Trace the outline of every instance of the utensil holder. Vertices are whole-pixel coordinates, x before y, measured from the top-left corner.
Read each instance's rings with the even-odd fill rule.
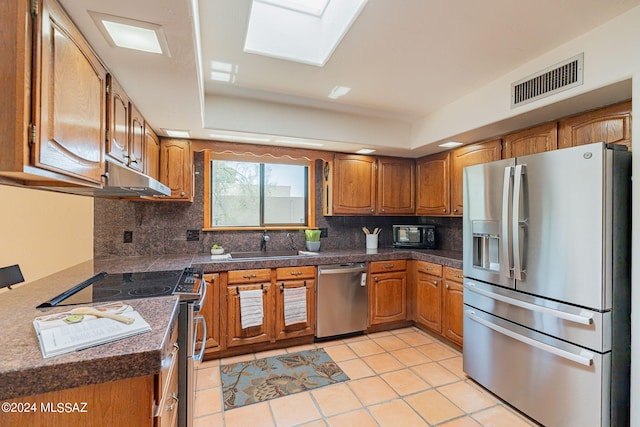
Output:
[[[378,247],[378,235],[376,234],[369,234],[365,236],[366,238],[366,249],[377,249]]]

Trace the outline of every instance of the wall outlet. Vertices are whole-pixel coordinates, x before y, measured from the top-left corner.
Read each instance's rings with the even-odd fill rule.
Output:
[[[131,231],[124,231],[124,234],[123,243],[132,243],[133,239],[133,232]]]
[[[320,236],[321,238],[326,237],[328,237],[328,228],[319,228],[320,232],[321,230]]]
[[[187,234],[186,239],[188,241],[199,241],[200,234],[200,230],[187,230]]]

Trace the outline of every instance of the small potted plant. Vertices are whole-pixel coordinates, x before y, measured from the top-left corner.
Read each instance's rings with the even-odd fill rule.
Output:
[[[220,245],[216,243],[214,243],[211,247],[211,254],[214,255],[220,255],[224,253],[224,248]]]
[[[315,229],[305,229],[306,246],[307,250],[312,251],[318,251],[320,247],[320,238],[321,230]]]

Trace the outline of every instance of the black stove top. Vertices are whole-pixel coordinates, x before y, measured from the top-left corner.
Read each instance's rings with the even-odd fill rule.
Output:
[[[176,294],[187,295],[197,295],[198,279],[202,277],[202,270],[188,268],[183,270],[144,272],[108,274],[103,272],[96,275],[42,304],[38,308],[124,300],[141,298],[167,296]]]

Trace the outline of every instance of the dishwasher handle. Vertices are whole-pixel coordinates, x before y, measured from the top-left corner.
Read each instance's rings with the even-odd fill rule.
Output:
[[[352,267],[345,267],[325,268],[321,268],[318,270],[318,274],[321,275],[342,274],[355,273],[363,273],[367,271],[366,267],[358,266],[354,266]]]

